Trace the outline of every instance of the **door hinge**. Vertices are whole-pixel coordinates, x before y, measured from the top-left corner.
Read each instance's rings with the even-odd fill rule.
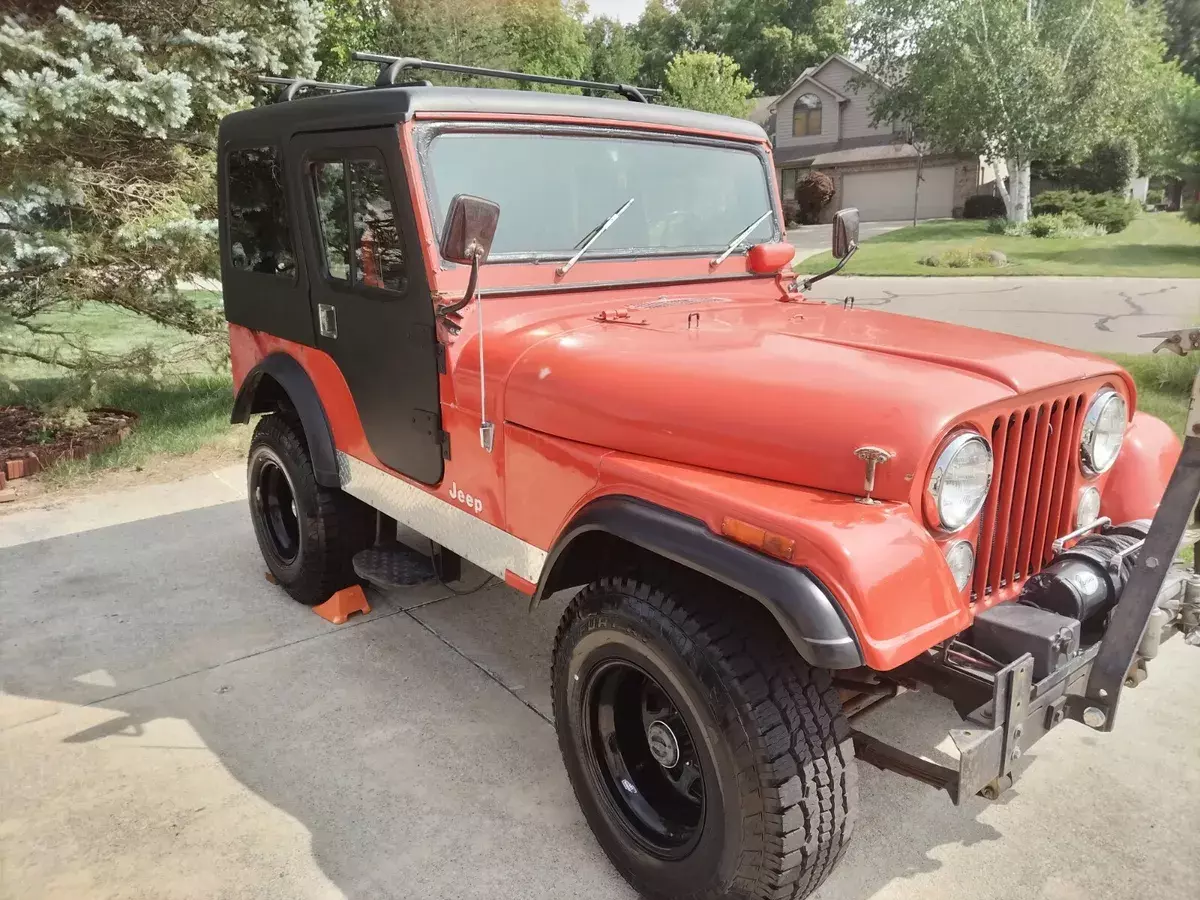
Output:
[[[445,460],[451,460],[450,438],[450,434],[445,431],[439,430],[438,435],[442,453],[442,458]]]
[[[447,374],[447,363],[446,346],[440,342],[435,343],[435,355],[437,370],[439,374]]]

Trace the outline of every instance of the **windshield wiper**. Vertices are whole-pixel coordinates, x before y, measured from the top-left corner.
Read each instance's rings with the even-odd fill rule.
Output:
[[[565,275],[587,251],[617,220],[629,207],[635,200],[631,197],[616,211],[581,239],[574,247],[577,251],[568,261],[558,268],[557,272],[559,276]]]
[[[721,254],[710,261],[710,269],[714,269],[718,266],[765,220],[772,215],[772,210],[769,209],[750,225],[736,236],[732,240],[725,248]]]

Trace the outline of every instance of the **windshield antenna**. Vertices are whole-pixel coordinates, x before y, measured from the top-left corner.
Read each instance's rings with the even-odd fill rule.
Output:
[[[566,275],[587,250],[616,222],[616,221],[628,208],[634,202],[634,198],[631,197],[582,241],[576,253],[565,263],[556,270],[559,277]]]

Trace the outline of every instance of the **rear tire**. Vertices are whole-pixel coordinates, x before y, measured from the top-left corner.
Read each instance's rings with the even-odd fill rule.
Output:
[[[704,581],[672,581],[664,588],[629,578],[606,578],[585,587],[566,609],[556,637],[552,669],[554,712],[561,753],[578,801],[603,850],[628,882],[645,896],[662,900],[719,898],[799,900],[813,891],[833,869],[851,835],[857,801],[857,777],[849,726],[828,672],[808,667],[766,613]]]
[[[256,426],[249,451],[247,477],[251,518],[263,558],[275,579],[298,602],[311,606],[321,604],[337,591],[358,582],[351,563],[355,553],[371,545],[373,537],[373,517],[370,508],[340,490],[325,487],[317,483],[302,426],[299,421],[283,412],[264,416]]]

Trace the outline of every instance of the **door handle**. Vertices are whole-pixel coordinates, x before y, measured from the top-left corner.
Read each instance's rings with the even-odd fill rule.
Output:
[[[318,303],[318,308],[319,330],[321,336],[333,339],[337,338],[336,310],[331,304]]]

